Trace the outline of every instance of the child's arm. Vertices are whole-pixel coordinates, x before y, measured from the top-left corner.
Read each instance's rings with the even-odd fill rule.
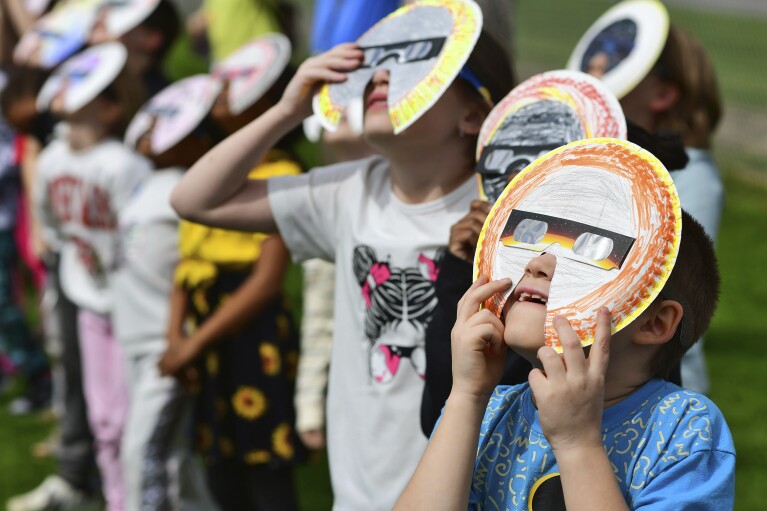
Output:
[[[559,468],[566,506],[569,511],[629,510],[619,487],[602,441],[601,424],[605,396],[604,381],[609,358],[611,321],[609,311],[603,307],[598,314],[595,340],[586,359],[577,335],[565,318],[559,316],[554,319],[554,325],[563,348],[563,356],[558,355],[551,347],[542,347],[537,354],[544,368],[531,371],[529,381],[539,413],[542,429],[553,450]]]
[[[261,116],[213,148],[188,171],[172,194],[171,203],[181,217],[212,226],[261,232],[274,232],[276,228],[267,196],[266,180],[248,180],[247,176],[250,171],[280,139],[310,114],[312,97],[318,86],[324,82],[340,82],[346,80],[346,72],[359,66],[363,53],[354,43],[340,45],[327,53],[309,59],[302,64],[286,89],[280,101]]]
[[[503,341],[503,323],[489,310],[479,310],[479,305],[495,294],[503,291],[511,285],[511,280],[507,279],[488,283],[482,276],[467,292],[458,305],[457,320],[452,334],[453,368],[453,388],[445,406],[444,413],[410,482],[395,506],[395,510],[443,509],[448,510],[467,509],[481,423],[489,399],[503,369],[506,347]]]
[[[176,375],[191,363],[209,346],[237,332],[268,306],[282,291],[283,278],[288,265],[288,252],[280,236],[273,236],[263,242],[261,256],[252,274],[211,317],[204,321],[192,335],[180,342],[171,343],[159,364],[162,375]]]
[[[169,312],[169,319],[168,328],[166,336],[169,344],[173,344],[182,340],[185,336],[184,325],[188,312],[188,295],[186,290],[180,285],[174,285],[171,292]]]

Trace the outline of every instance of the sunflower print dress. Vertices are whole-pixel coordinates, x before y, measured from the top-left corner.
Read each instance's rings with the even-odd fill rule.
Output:
[[[200,376],[199,387],[195,389],[195,443],[206,464],[238,460],[247,464],[266,464],[274,468],[291,464],[300,456],[300,445],[294,429],[295,415],[293,401],[299,344],[299,337],[289,311],[279,297],[238,333],[210,347],[200,358],[197,367]],[[259,233],[246,233],[212,228],[189,222],[181,222],[179,240],[181,258],[175,277],[176,283],[186,289],[189,297],[188,322],[192,329],[203,323],[248,279],[261,254],[261,245],[270,236]],[[300,168],[290,160],[280,160],[273,157],[253,169],[249,178],[260,179],[300,172]]]

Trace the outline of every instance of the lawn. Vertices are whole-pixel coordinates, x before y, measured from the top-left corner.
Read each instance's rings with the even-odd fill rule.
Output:
[[[718,244],[723,290],[719,308],[707,337],[706,348],[713,386],[711,395],[723,411],[730,425],[738,452],[736,508],[743,511],[762,510],[767,499],[767,463],[767,430],[761,421],[767,416],[767,399],[763,396],[767,385],[767,352],[755,348],[767,339],[767,274],[761,266],[767,259],[767,211],[765,162],[760,158],[739,153],[733,148],[719,147],[716,152],[725,178],[727,201]],[[767,51],[767,20],[742,16],[671,8],[672,20],[697,35],[712,54],[727,103],[762,112],[764,121],[761,125],[767,132],[767,66],[754,64],[763,61]],[[522,68],[539,70],[561,67],[565,64],[570,50],[588,25],[613,2],[606,0],[545,0],[519,2],[517,30],[517,56]],[[32,487],[54,469],[51,460],[36,460],[30,456],[30,445],[46,436],[52,425],[37,417],[9,417],[6,412],[7,397],[0,404],[0,506],[9,496]],[[299,489],[303,510],[323,510],[331,507],[325,454],[320,454],[299,469]],[[200,67],[181,63],[174,71],[183,75]]]

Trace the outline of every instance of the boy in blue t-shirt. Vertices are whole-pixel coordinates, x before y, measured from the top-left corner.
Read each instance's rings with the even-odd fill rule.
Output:
[[[660,296],[628,326],[610,338],[610,313],[605,307],[599,312],[595,341],[587,358],[573,329],[562,316],[553,321],[564,350],[561,356],[544,344],[542,321],[529,320],[504,322],[485,309],[478,312],[480,303],[512,286],[510,279],[489,282],[482,276],[459,302],[452,343],[454,383],[442,416],[418,467],[395,509],[451,509],[576,510],[667,509],[722,510],[733,508],[735,453],[731,435],[721,412],[704,396],[681,388],[662,379],[706,329],[713,314],[719,290],[719,277],[712,245],[699,223],[683,212],[683,234],[676,264]],[[544,253],[530,261],[518,285],[547,298],[556,262],[555,255]],[[509,387],[494,387],[501,373],[507,344],[538,367],[531,372],[528,383]],[[504,309],[506,318],[516,301],[511,299]],[[683,312],[685,331],[680,327]]]

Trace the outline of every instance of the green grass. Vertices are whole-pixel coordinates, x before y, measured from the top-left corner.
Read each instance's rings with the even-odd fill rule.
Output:
[[[700,38],[713,60],[724,96],[727,100],[747,106],[767,107],[767,66],[761,65],[762,56],[767,54],[767,19],[723,12],[700,11],[687,8],[670,8],[671,21]],[[609,0],[545,0],[541,1],[518,2],[517,20],[517,59],[523,64],[532,65],[538,69],[555,69],[564,67],[573,48],[581,36],[599,15],[616,2]]]
[[[767,275],[762,262],[767,261],[767,246],[763,234],[767,228],[767,205],[764,188],[754,186],[727,175],[727,203],[718,241],[718,253],[722,278],[722,293],[718,310],[706,339],[706,351],[713,383],[711,396],[723,412],[731,428],[737,451],[736,492],[736,509],[741,510],[762,510],[767,499],[767,487],[763,484],[767,477],[767,464],[763,461],[767,450],[767,431],[762,422],[767,415],[767,401],[764,397],[764,391],[767,387],[767,353],[762,349],[767,329],[767,315],[763,312],[767,300]]]
[[[55,472],[55,462],[50,459],[37,459],[31,456],[31,446],[45,438],[53,428],[50,420],[37,416],[15,417],[7,413],[8,396],[0,401],[0,460],[0,509],[4,509],[5,503],[9,497],[30,490],[39,484],[46,476]],[[296,475],[300,506],[303,511],[328,511],[332,505],[332,497],[326,455],[324,451],[313,454],[310,460],[298,466]],[[76,511],[99,511],[89,508]]]

